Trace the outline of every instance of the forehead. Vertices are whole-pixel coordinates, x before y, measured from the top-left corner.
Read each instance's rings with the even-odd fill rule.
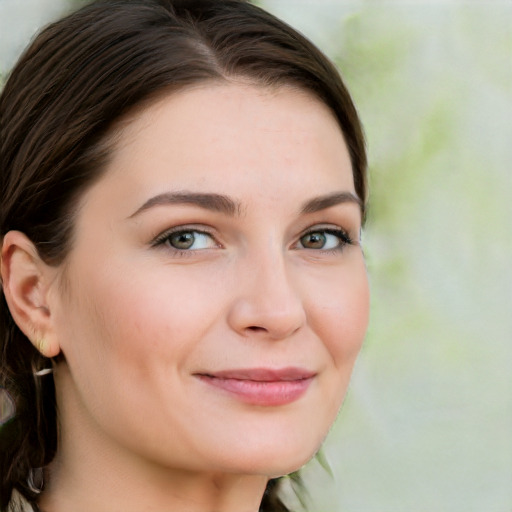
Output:
[[[177,189],[224,193],[236,196],[248,190],[254,195],[261,194],[282,196],[283,192],[292,193],[294,186],[318,195],[329,193],[332,189],[354,191],[351,162],[339,125],[329,108],[310,93],[290,87],[270,88],[252,85],[223,83],[198,86],[166,96],[125,120],[117,135],[112,158],[101,182],[141,197]]]

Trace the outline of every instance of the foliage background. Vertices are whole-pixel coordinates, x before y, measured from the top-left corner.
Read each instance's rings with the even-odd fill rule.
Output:
[[[310,512],[510,512],[512,508],[512,270],[512,0],[493,1],[289,0],[260,0],[260,4],[296,26],[318,44],[338,64],[360,110],[367,133],[371,173],[371,210],[364,236],[373,296],[370,330],[353,377],[351,388],[337,423],[326,442],[325,453],[334,474],[331,479],[314,461],[305,470],[306,484],[311,493]],[[3,77],[35,30],[73,4],[72,0],[0,0],[0,71]]]

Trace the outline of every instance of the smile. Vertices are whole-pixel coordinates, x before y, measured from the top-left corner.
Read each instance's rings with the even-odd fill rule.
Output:
[[[196,376],[209,385],[233,395],[238,399],[251,405],[268,406],[277,406],[284,405],[294,402],[304,395],[315,376],[315,373],[299,368],[286,368],[277,370],[259,368],[255,369],[245,369],[221,371],[210,374],[197,374]]]

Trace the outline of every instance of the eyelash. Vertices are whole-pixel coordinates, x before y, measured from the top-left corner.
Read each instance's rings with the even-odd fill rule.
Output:
[[[346,246],[355,244],[354,240],[350,236],[346,231],[340,228],[316,226],[310,229],[309,229],[300,236],[297,243],[301,243],[301,240],[305,237],[312,234],[324,234],[331,235],[337,237],[339,242],[337,246],[333,248],[327,249],[322,248],[315,251],[321,251],[325,253],[338,253],[344,250]],[[305,251],[309,248],[304,247]],[[314,250],[316,249],[308,249],[310,250]]]
[[[176,254],[182,256],[187,256],[204,249],[179,249],[173,246],[169,243],[170,239],[173,235],[177,235],[191,233],[207,236],[219,247],[220,246],[211,232],[193,227],[180,226],[166,231],[157,236],[151,243],[151,246],[156,247],[165,245]],[[325,234],[334,236],[338,238],[339,242],[336,247],[328,249],[318,248],[320,249],[313,249],[305,247],[293,247],[296,249],[301,249],[315,251],[321,251],[325,253],[339,253],[348,245],[355,245],[354,241],[346,231],[340,228],[316,226],[302,233],[294,245],[302,244],[301,240],[309,235],[316,234]]]
[[[219,244],[215,241],[213,234],[206,230],[190,226],[191,227],[184,226],[180,226],[166,231],[159,235],[152,241],[151,245],[154,247],[160,246],[167,245],[169,249],[175,252],[176,254],[186,256],[193,252],[197,252],[198,250],[183,249],[179,249],[174,247],[170,244],[170,239],[173,235],[177,235],[191,233],[197,234],[201,235],[206,236],[213,240],[219,248]]]

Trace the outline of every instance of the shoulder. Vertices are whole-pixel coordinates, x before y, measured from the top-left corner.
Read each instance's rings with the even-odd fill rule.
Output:
[[[39,508],[34,504],[32,504],[25,499],[18,491],[14,490],[8,507],[7,512],[40,512]]]

